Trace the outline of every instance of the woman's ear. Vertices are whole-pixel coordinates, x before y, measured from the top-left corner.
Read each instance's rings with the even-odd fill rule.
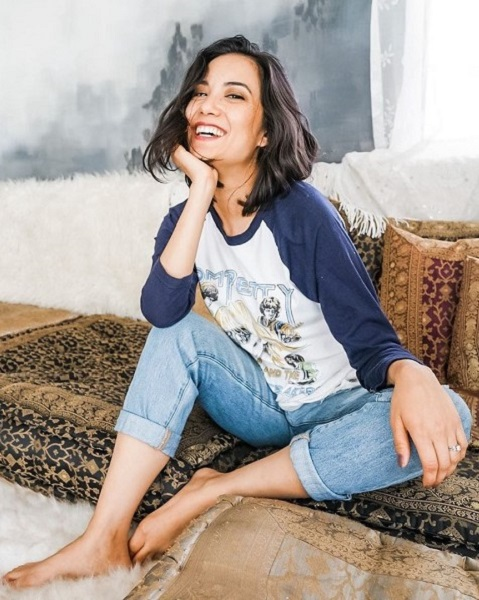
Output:
[[[267,132],[264,132],[262,137],[259,142],[258,147],[265,147],[268,143]]]

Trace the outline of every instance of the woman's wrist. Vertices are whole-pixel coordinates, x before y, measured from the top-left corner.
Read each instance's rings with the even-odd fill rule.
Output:
[[[417,376],[422,378],[426,375],[434,377],[432,371],[424,365],[412,359],[400,359],[390,364],[387,371],[387,381],[389,385],[396,385],[399,380],[407,378],[410,380]]]
[[[213,198],[217,183],[217,177],[213,174],[210,176],[203,176],[192,181],[189,192],[189,198],[193,197],[198,200],[202,199],[209,206]]]

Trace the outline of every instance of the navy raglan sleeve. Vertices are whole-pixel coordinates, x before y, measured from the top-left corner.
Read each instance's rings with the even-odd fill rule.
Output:
[[[152,259],[152,268],[141,294],[141,310],[146,319],[153,325],[160,328],[171,326],[187,315],[194,303],[196,285],[198,281],[196,271],[185,277],[179,279],[169,275],[160,263],[159,257],[170,239],[185,203],[183,203],[172,208],[165,217],[161,225],[155,241],[155,247]]]
[[[327,210],[317,233],[315,255],[317,293],[325,318],[334,337],[343,345],[351,365],[356,370],[358,378],[362,386],[371,391],[379,390],[387,385],[387,371],[390,364],[396,360],[405,359],[418,359],[402,347],[394,330],[383,312],[371,281],[363,264],[340,218],[332,208]]]

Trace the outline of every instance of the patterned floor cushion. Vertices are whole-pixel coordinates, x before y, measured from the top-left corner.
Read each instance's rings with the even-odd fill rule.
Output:
[[[454,474],[438,487],[433,489],[424,489],[420,478],[397,486],[354,496],[350,501],[337,501],[317,502],[313,500],[298,500],[293,503],[303,506],[346,516],[363,523],[377,530],[420,543],[436,549],[447,550],[469,557],[479,557],[479,444],[472,444],[465,459],[461,462]],[[222,454],[218,462],[220,466],[227,468],[235,464],[245,464],[263,457],[268,453],[268,449],[252,450],[247,454],[240,444],[233,449]]]
[[[448,550],[470,557],[478,557],[479,550],[479,448],[470,447],[468,454],[451,477],[435,489],[424,489],[420,478],[391,488],[358,495],[348,502],[304,502],[307,506],[351,517],[378,530],[386,531],[399,536],[437,549]]]
[[[203,598],[210,600],[259,599],[308,599],[335,600],[339,599],[412,600],[471,600],[479,597],[479,561],[432,549],[380,533],[344,517],[293,505],[284,501],[226,496],[187,528],[174,544],[152,567],[141,581],[124,600],[173,600]]]
[[[107,316],[75,318],[59,324],[0,338],[0,476],[35,490],[63,498],[96,501],[106,472],[115,437],[112,429],[149,328],[144,323]],[[479,448],[471,449],[454,476],[435,490],[424,490],[419,480],[390,489],[359,495],[349,502],[302,502],[306,506],[345,515],[379,529],[438,548],[448,549],[466,556],[477,556],[479,545]],[[255,450],[220,429],[197,407],[190,418],[178,454],[149,490],[137,514],[138,519],[167,500],[187,482],[196,468],[209,465],[224,472],[268,454],[272,449]]]

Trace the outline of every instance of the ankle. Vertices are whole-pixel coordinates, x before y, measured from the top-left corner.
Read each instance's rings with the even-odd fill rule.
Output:
[[[120,544],[126,544],[128,540],[131,523],[117,522],[107,522],[98,520],[93,517],[83,535],[84,539],[88,541],[96,542],[100,539],[103,543]]]
[[[204,500],[204,502],[211,506],[216,503],[219,497],[229,493],[227,483],[223,474],[219,473],[211,476],[208,472],[208,476],[202,479],[199,483],[199,488],[197,492]]]

